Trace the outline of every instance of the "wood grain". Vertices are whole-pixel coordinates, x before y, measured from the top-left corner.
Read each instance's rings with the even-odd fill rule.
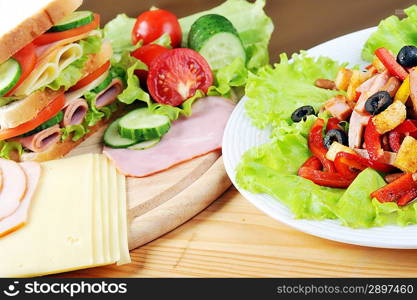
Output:
[[[132,263],[123,267],[110,266],[63,274],[61,277],[417,277],[417,250],[407,250],[380,249],[348,245],[326,240],[305,234],[276,221],[260,212],[240,195],[235,188],[231,188],[227,193],[202,212],[182,226],[153,242],[131,252]]]

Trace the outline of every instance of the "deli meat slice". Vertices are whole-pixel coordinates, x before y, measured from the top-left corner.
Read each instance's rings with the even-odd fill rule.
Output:
[[[32,136],[17,138],[16,140],[20,142],[24,147],[34,152],[42,152],[59,142],[61,135],[61,130],[58,124],[31,135]]]
[[[0,192],[0,220],[11,215],[16,211],[19,206],[21,201],[25,194],[27,186],[27,179],[25,173],[18,163],[13,161],[4,159],[0,159],[0,167],[2,172],[3,180],[3,186]]]
[[[22,226],[27,222],[30,205],[37,186],[40,178],[41,170],[40,164],[35,162],[24,162],[19,164],[26,175],[27,181],[27,187],[25,195],[16,211],[11,215],[7,217],[0,221],[0,237],[4,236],[18,229]]]
[[[200,100],[193,105],[193,115],[187,118],[182,117],[173,123],[169,132],[162,138],[160,143],[153,147],[145,150],[113,149],[114,148],[104,147],[104,152],[114,163],[119,171],[127,176],[138,177],[145,177],[165,170],[182,162],[190,160],[221,148],[222,138],[227,121],[234,108],[234,104],[226,99],[218,97],[207,97]]]

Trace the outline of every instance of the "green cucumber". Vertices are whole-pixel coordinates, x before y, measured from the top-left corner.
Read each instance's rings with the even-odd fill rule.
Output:
[[[104,144],[112,148],[125,148],[138,144],[138,141],[125,138],[121,137],[119,133],[119,123],[121,119],[121,117],[110,124],[108,128],[105,131],[103,139],[104,139]]]
[[[152,112],[147,108],[140,108],[132,111],[127,114],[121,118],[119,125],[119,132],[121,136],[130,139],[140,141],[145,141],[154,139],[159,138],[169,131],[171,123],[168,117],[164,115],[157,114]]]
[[[21,76],[22,70],[20,65],[15,59],[11,58],[9,58],[9,59],[1,64],[0,65],[0,97],[3,96],[13,89],[13,88],[18,82]]]
[[[63,117],[64,115],[62,111],[59,111],[57,115],[46,121],[34,129],[20,136],[25,137],[30,136],[39,132],[43,130],[51,127],[59,123],[63,120]]]
[[[106,89],[111,83],[113,79],[113,77],[111,73],[109,72],[108,76],[101,82],[98,86],[91,90],[91,92],[93,92],[97,94]]]
[[[149,140],[147,141],[141,142],[132,146],[128,147],[128,149],[133,150],[144,150],[152,147],[156,145],[160,142],[160,138],[156,138],[156,139]]]
[[[76,28],[91,23],[94,19],[94,15],[92,12],[88,11],[75,11],[63,19],[58,23],[54,25],[50,30],[49,28],[49,32],[60,32]]]
[[[237,31],[231,22],[223,16],[215,14],[209,14],[201,17],[195,21],[191,27],[188,39],[188,47],[198,52],[206,59],[213,71],[217,70],[232,63],[238,57],[242,58],[243,62],[246,62],[246,53],[239,35]]]

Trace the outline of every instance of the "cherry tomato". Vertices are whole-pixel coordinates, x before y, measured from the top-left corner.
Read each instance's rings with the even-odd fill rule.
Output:
[[[21,67],[22,71],[20,78],[16,85],[5,95],[7,97],[13,94],[13,93],[22,83],[29,75],[33,70],[35,67],[37,61],[37,57],[35,51],[35,46],[31,43],[30,43],[14,55],[13,58],[17,60]]]
[[[63,93],[58,96],[33,119],[14,128],[2,129],[0,131],[0,140],[3,140],[18,136],[28,132],[34,129],[57,114],[64,107],[65,101],[65,97]]]
[[[138,16],[138,17],[132,31],[132,41],[135,46],[140,40],[143,40],[144,45],[149,44],[156,40],[164,34],[167,33],[170,35],[171,41],[171,46],[174,48],[180,46],[182,38],[182,33],[180,25],[176,16],[170,12],[162,9],[158,9],[145,12]]]
[[[100,67],[95,71],[89,74],[83,78],[78,81],[74,86],[69,89],[69,92],[74,91],[86,86],[95,80],[107,71],[110,67],[110,61],[108,61]]]
[[[148,44],[137,49],[131,53],[132,56],[138,59],[144,63],[149,67],[155,58],[164,53],[170,50],[162,46],[155,44]],[[148,71],[142,70],[138,70],[134,72],[140,79],[141,82],[146,82],[147,77],[148,75]]]
[[[34,40],[33,43],[36,45],[43,45],[52,43],[58,41],[73,37],[79,35],[89,32],[100,27],[100,17],[98,14],[94,14],[94,19],[92,22],[82,26],[64,31],[60,32],[55,32],[45,33]]]
[[[213,83],[213,76],[208,63],[200,54],[193,50],[185,48],[177,48],[164,53],[155,58],[151,64],[147,81],[147,85],[150,93],[154,100],[159,103],[177,106],[181,104],[187,99],[193,96],[197,90],[201,90],[207,94],[208,89]]]

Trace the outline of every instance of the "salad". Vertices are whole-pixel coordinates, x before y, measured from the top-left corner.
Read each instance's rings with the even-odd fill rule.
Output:
[[[179,19],[172,13],[166,10],[154,8],[141,14],[135,19],[129,17],[124,14],[119,15],[105,26],[103,32],[105,38],[111,42],[114,54],[111,60],[111,72],[124,80],[126,88],[118,97],[120,102],[137,108],[110,124],[104,136],[105,145],[112,148],[127,148],[131,150],[142,150],[156,145],[170,130],[172,122],[182,116],[189,117],[192,113],[193,103],[198,99],[208,96],[220,96],[237,101],[240,98],[250,72],[255,72],[269,62],[268,45],[273,28],[272,20],[264,14],[265,0],[259,0],[253,3],[243,0],[229,0],[214,9]]]
[[[246,90],[248,100],[245,107],[254,124],[260,128],[272,128],[271,142],[247,151],[237,169],[237,181],[239,186],[254,193],[267,193],[287,204],[296,217],[319,220],[326,219],[338,219],[344,225],[356,228],[365,228],[390,224],[406,225],[417,224],[417,165],[417,46],[416,33],[417,5],[405,10],[407,17],[402,20],[394,16],[382,21],[363,47],[362,58],[369,63],[364,68],[334,61],[326,57],[312,58],[304,52],[293,55],[291,62],[284,53],[279,64],[264,67],[256,74],[249,74]]]

